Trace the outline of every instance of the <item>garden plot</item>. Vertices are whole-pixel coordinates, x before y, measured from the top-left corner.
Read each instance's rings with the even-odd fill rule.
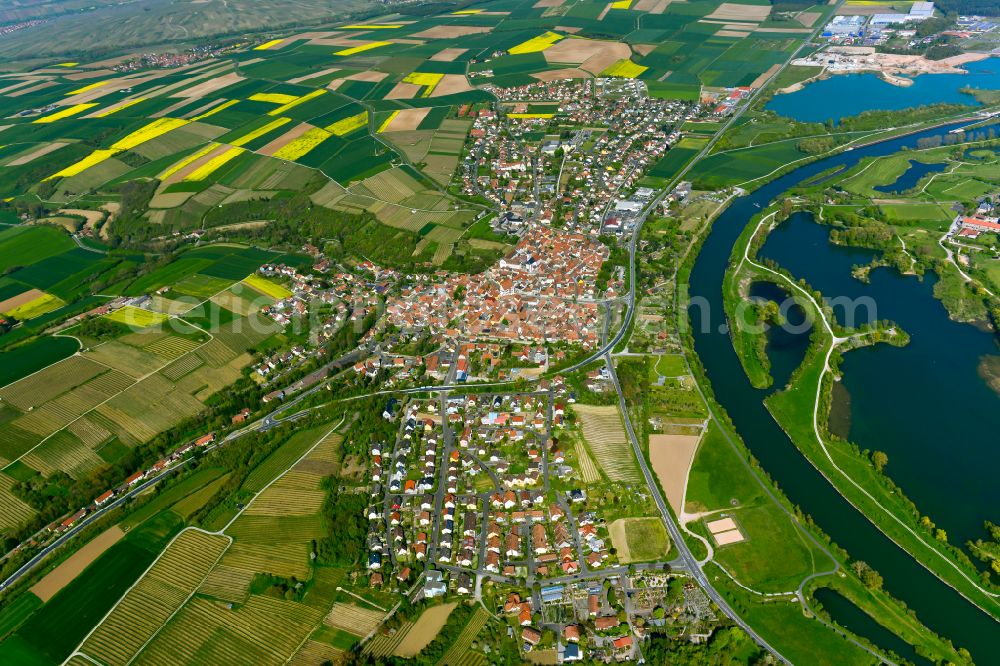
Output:
[[[227,538],[190,529],[178,535],[133,588],[128,592],[81,646],[81,651],[109,666],[124,666],[132,661],[147,643],[193,594],[231,542]]]
[[[573,406],[579,418],[585,438],[598,463],[608,478],[614,481],[635,483],[642,480],[623,426],[618,408],[614,406],[594,406],[577,404]]]

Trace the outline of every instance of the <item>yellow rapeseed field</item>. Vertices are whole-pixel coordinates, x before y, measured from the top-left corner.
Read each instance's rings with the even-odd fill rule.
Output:
[[[331,133],[321,128],[312,128],[304,133],[275,152],[273,157],[290,161],[296,160],[304,156],[325,140],[331,136]]]
[[[284,41],[283,39],[274,39],[254,47],[254,50],[268,50],[278,45]]]
[[[106,85],[111,82],[106,80],[107,81],[102,81],[93,83],[67,93],[67,96],[76,95],[82,94]]]
[[[249,100],[283,105],[294,101],[298,99],[295,95],[276,93],[257,93],[250,96]]]
[[[325,130],[337,136],[343,136],[363,127],[367,124],[368,118],[367,110],[358,114],[340,120],[326,127]]]
[[[628,59],[624,59],[617,62],[603,70],[600,75],[606,77],[636,78],[648,69],[648,67],[637,64]]]
[[[184,178],[185,181],[194,181],[203,180],[227,163],[245,151],[245,149],[237,147],[232,147],[216,156],[197,168]]]
[[[92,117],[99,118],[103,118],[135,105],[146,100],[146,98],[138,98],[126,102],[111,106],[107,109],[96,114]]]
[[[388,117],[381,123],[377,131],[379,133],[385,132],[388,127],[390,126],[393,121],[398,115],[400,111],[392,111]]]
[[[631,0],[618,0],[611,3],[611,9],[629,9],[631,4]]]
[[[374,24],[357,24],[341,26],[342,29],[396,29],[404,27],[404,24],[395,24],[378,23]]]
[[[219,146],[217,143],[211,142],[200,150],[180,160],[160,173],[158,177],[161,181],[170,176],[204,156]]]
[[[368,50],[388,45],[392,43],[387,41],[376,41],[335,52],[334,55],[343,56],[348,56]]]
[[[62,300],[57,297],[50,294],[43,295],[1,314],[23,321],[29,320],[56,309],[66,304]]]
[[[100,149],[94,151],[89,155],[79,161],[44,179],[45,181],[61,177],[70,177],[78,174],[89,168],[102,162],[121,151],[117,150],[108,150]]]
[[[518,119],[549,119],[554,117],[555,113],[509,113],[507,117]]]
[[[167,314],[145,310],[131,306],[125,306],[106,315],[104,318],[136,328],[145,328],[162,323],[170,318]]]
[[[403,82],[426,87],[421,96],[424,97],[429,97],[431,93],[443,77],[443,74],[433,73],[414,72],[404,77]]]
[[[234,140],[229,142],[233,146],[242,146],[249,142],[254,140],[290,122],[290,118],[278,118]]]
[[[165,117],[160,118],[133,132],[122,139],[112,144],[111,148],[117,151],[123,151],[128,150],[191,122],[189,120]]]
[[[268,115],[276,116],[286,112],[296,106],[322,95],[327,91],[324,89],[317,89],[305,95],[296,98],[269,112]]]
[[[229,100],[191,119],[194,122],[204,119],[222,111],[238,103],[241,100]]]
[[[45,124],[54,122],[61,119],[76,115],[92,107],[98,106],[98,103],[83,103],[67,107],[46,116],[40,117],[32,122],[36,124]]]
[[[279,300],[291,296],[292,292],[280,285],[256,274],[251,274],[241,282],[266,295]]]
[[[548,31],[543,34],[526,41],[509,49],[509,54],[513,55],[537,52],[542,52],[564,38],[565,37],[554,32]]]

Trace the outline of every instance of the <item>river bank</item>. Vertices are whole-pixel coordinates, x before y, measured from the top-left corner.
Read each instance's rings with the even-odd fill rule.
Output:
[[[716,221],[691,272],[690,294],[704,298],[708,306],[690,310],[695,349],[712,383],[712,389],[749,448],[790,499],[815,519],[819,526],[854,557],[865,560],[883,574],[887,591],[906,602],[930,628],[947,636],[985,658],[990,652],[990,641],[985,639],[997,631],[996,622],[966,601],[901,550],[840,495],[798,451],[761,403],[765,394],[753,389],[745,377],[728,336],[721,334],[711,323],[725,320],[721,301],[722,281],[736,240],[751,218],[778,195],[802,181],[844,164],[854,165],[864,156],[887,154],[915,144],[920,137],[934,135],[936,127],[902,138],[895,138],[863,148],[859,146],[851,153],[815,160],[773,180],[750,195],[734,201],[730,208]]]

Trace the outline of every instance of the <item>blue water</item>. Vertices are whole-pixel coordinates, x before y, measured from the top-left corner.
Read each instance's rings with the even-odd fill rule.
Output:
[[[748,381],[731,343],[722,304],[722,282],[736,240],[754,214],[786,190],[833,167],[854,167],[862,158],[893,154],[904,147],[914,147],[919,139],[947,132],[951,127],[942,127],[906,137],[897,138],[811,163],[775,180],[748,195],[735,199],[713,224],[691,273],[690,293],[693,305],[689,312],[697,355],[703,364],[716,397],[750,449],[793,504],[797,505],[855,559],[865,560],[884,576],[886,590],[906,603],[928,627],[971,651],[978,664],[997,663],[998,623],[958,595],[885,537],[830,486],[780,429],[761,401],[769,392],[755,390]],[[938,454],[926,463],[946,470],[956,458],[977,456],[994,448],[995,432],[973,442],[975,449],[959,448],[964,443],[951,435],[940,441]],[[859,376],[862,354],[895,356],[895,348],[880,347],[852,351],[842,364],[846,381]],[[855,403],[865,401],[875,408],[895,398],[890,389],[875,380],[871,389],[882,394],[872,399],[855,384],[848,386]],[[934,406],[927,413],[954,421],[981,416]],[[890,453],[890,471],[894,478],[910,457],[897,452],[895,460]],[[885,316],[895,315],[916,340],[918,327],[895,312],[885,311]],[[872,441],[854,429],[856,423],[867,418],[855,412],[851,439]],[[928,309],[941,306],[930,296],[913,305]],[[826,239],[816,239],[817,247],[830,252],[848,248],[831,248]],[[968,339],[943,340],[945,347],[968,343]],[[905,445],[909,432],[888,435]],[[922,404],[909,406],[912,414],[928,409]],[[813,263],[821,263],[825,257],[809,253]],[[929,395],[940,395],[944,389],[933,386]],[[921,333],[919,337],[942,341],[941,337]],[[930,371],[930,377],[948,372],[939,368]],[[916,285],[929,289],[931,277]],[[976,329],[963,325],[963,337]],[[941,359],[942,367],[947,368],[952,359]],[[891,278],[892,272],[881,268],[880,272]],[[948,485],[954,488],[953,479],[947,478]],[[996,465],[995,458],[983,464]],[[802,274],[813,277],[812,270]]]
[[[900,193],[915,187],[922,177],[928,174],[943,171],[947,163],[924,163],[911,160],[909,168],[902,174],[891,184],[876,186],[873,189],[880,192],[889,193]]]
[[[914,78],[912,86],[902,87],[887,83],[873,73],[837,75],[805,85],[801,90],[788,94],[775,95],[764,107],[786,117],[805,122],[824,122],[828,120],[839,122],[842,118],[857,115],[866,110],[895,110],[937,103],[977,104],[975,98],[959,91],[965,87],[996,89],[1000,84],[1000,59],[992,58],[987,60],[966,64],[967,74],[925,74]]]

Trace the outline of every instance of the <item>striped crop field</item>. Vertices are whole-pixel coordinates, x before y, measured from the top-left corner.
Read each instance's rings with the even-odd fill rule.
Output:
[[[198,589],[198,593],[216,598],[223,601],[233,603],[242,603],[247,597],[254,572],[231,568],[221,563],[212,570]]]
[[[315,666],[316,664],[331,663],[339,663],[343,651],[328,644],[309,639],[305,642],[288,663],[291,666]]]
[[[581,474],[581,478],[584,483],[594,483],[601,480],[600,473],[585,445],[582,441],[576,443],[575,450],[577,454],[579,469]]]
[[[327,626],[345,631],[361,637],[366,636],[383,622],[384,612],[374,609],[364,608],[355,604],[338,602],[332,608],[323,621]]]
[[[245,515],[275,516],[305,516],[318,514],[325,498],[325,492],[322,488],[322,476],[314,473],[290,470],[262,493],[247,507]]]
[[[138,656],[134,663],[138,665],[166,666],[196,664],[219,664],[232,663],[238,654],[240,663],[253,664],[284,664],[290,659],[312,632],[322,617],[321,612],[301,603],[252,594],[240,608],[231,608],[226,604],[198,597],[192,598]]]
[[[641,479],[632,449],[627,439],[617,406],[594,406],[577,404],[573,406],[579,418],[585,438],[600,467],[612,481],[627,482],[639,482]]]
[[[196,354],[187,354],[176,361],[160,372],[161,374],[172,381],[177,381],[182,377],[192,372],[203,365],[204,361]]]
[[[48,401],[69,390],[86,382],[107,370],[104,366],[79,356],[71,356],[29,376],[0,389],[0,397],[3,401],[24,411]]]
[[[244,514],[227,529],[227,533],[239,541],[259,543],[279,543],[287,541],[307,541],[320,538],[326,533],[321,516],[292,517],[248,516]]]
[[[283,577],[294,577],[300,580],[309,579],[311,570],[310,559],[310,544],[306,542],[274,544],[247,543],[236,542],[219,564],[230,569],[253,573],[263,573]]]
[[[189,529],[178,536],[161,555],[153,565],[84,642],[80,651],[110,666],[124,666],[132,661],[143,647],[184,604],[200,585],[229,545],[229,540],[223,537]]]
[[[243,279],[243,283],[257,291],[275,299],[283,299],[293,295],[292,292],[281,285],[256,274],[252,274]]]
[[[454,666],[467,663],[464,659],[476,637],[485,625],[489,618],[488,612],[478,606],[472,617],[446,653],[442,657],[436,666]],[[478,652],[473,654],[478,656]]]
[[[401,643],[414,626],[414,622],[405,622],[390,635],[388,634],[376,633],[364,646],[362,653],[377,659],[388,657],[394,654]]]
[[[14,495],[11,489],[16,480],[0,472],[0,529],[6,529],[13,528],[28,520],[37,512]]]
[[[190,353],[198,347],[199,343],[190,339],[178,336],[168,336],[148,344],[143,348],[147,351],[168,360],[175,359]]]
[[[71,433],[65,430],[57,432],[23,457],[22,462],[48,476],[57,471],[62,471],[76,478],[106,464],[92,449]]]

